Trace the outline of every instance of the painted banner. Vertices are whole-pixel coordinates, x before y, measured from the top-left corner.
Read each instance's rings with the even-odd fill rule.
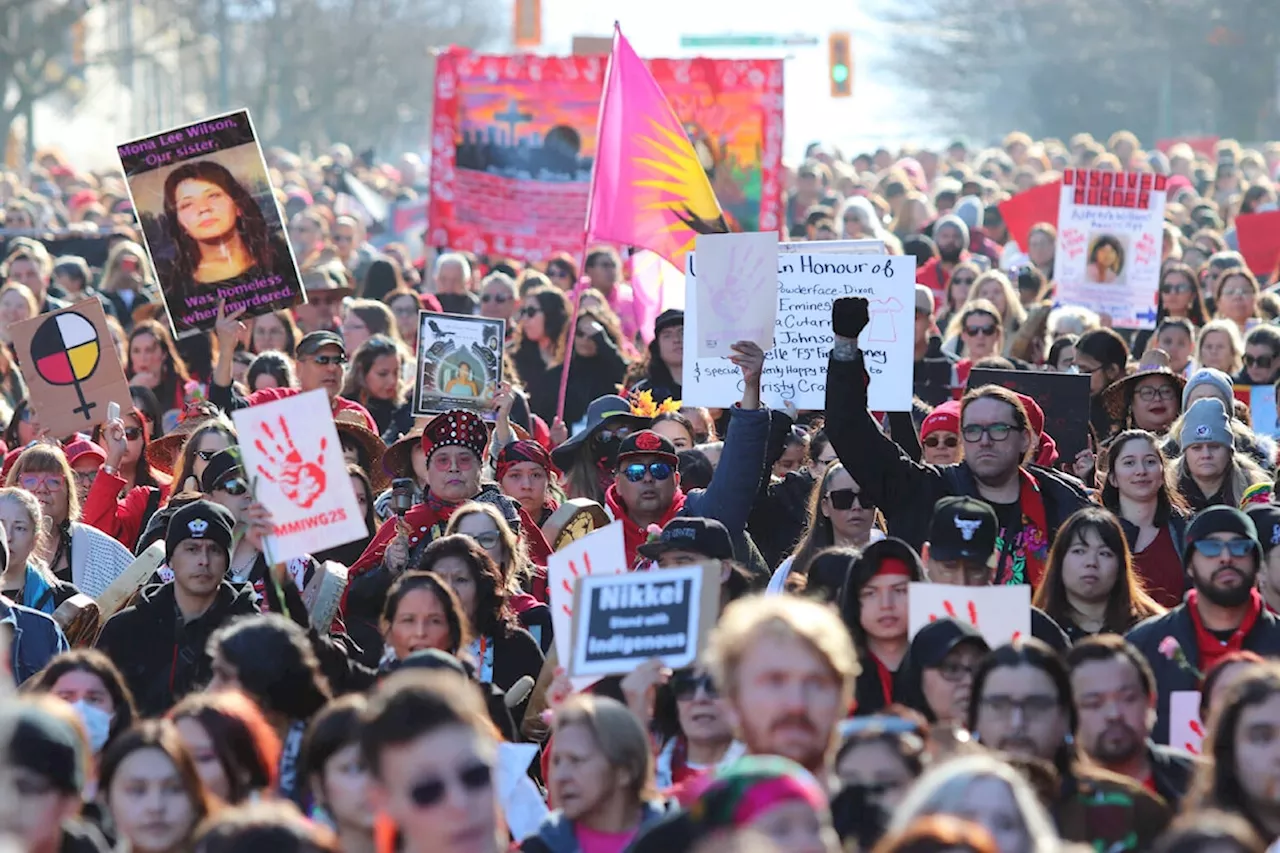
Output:
[[[214,328],[219,300],[225,299],[228,313],[244,309],[249,317],[304,303],[305,295],[256,134],[247,110],[218,116],[117,146],[126,181],[175,335]]]
[[[1155,328],[1166,197],[1166,176],[1143,173],[1120,173],[1084,170],[1068,170],[1064,174],[1060,198],[1054,271],[1058,303],[1080,305],[1110,316],[1113,327],[1131,329]]]
[[[88,299],[70,307],[14,324],[9,331],[22,376],[28,388],[28,398],[41,424],[52,436],[63,437],[90,431],[107,420],[108,403],[131,404],[129,385],[113,344],[102,304],[98,299]]]
[[[930,622],[945,616],[968,623],[979,630],[992,648],[1008,643],[1019,636],[1031,636],[1031,618],[1030,587],[1026,585],[1014,585],[974,587],[928,583],[911,583],[908,594],[909,634],[913,637],[918,630]]]
[[[274,532],[266,538],[264,550],[272,562],[285,562],[352,542],[368,535],[346,467],[327,392],[319,389],[232,412],[239,439],[246,473],[255,483],[255,498],[273,514]]]
[[[502,380],[501,346],[504,339],[504,321],[489,318],[422,311],[419,316],[418,355],[413,411],[417,415],[427,415],[459,408],[474,411],[489,419],[493,419],[492,401]]]
[[[910,411],[913,369],[915,258],[909,255],[857,254],[854,246],[839,254],[811,253],[797,254],[793,244],[780,244],[777,264],[777,309],[773,350],[767,351],[760,389],[765,406],[781,409],[788,401],[804,411],[825,409],[827,358],[834,341],[830,312],[835,298],[860,296],[869,299],[870,323],[858,340],[870,378],[868,405],[874,411]],[[741,370],[726,357],[699,358],[698,345],[701,335],[697,270],[699,259],[696,252],[690,256],[686,284],[683,404],[719,408],[731,407],[742,398],[743,385]],[[721,302],[731,312],[745,313],[742,294],[725,293]],[[867,241],[867,248],[878,248],[877,241]]]
[[[698,358],[727,357],[732,355],[732,344],[741,341],[753,341],[765,351],[773,349],[777,316],[778,258],[778,236],[776,232],[745,232],[741,233],[699,235],[695,241],[701,279],[697,291],[699,330],[696,346]]]
[[[434,245],[535,262],[560,251],[581,254],[590,180],[596,149],[597,121],[608,56],[557,57],[484,55],[454,48],[437,56],[428,232]],[[783,67],[781,60],[696,59],[652,59],[646,63],[688,132],[731,228],[744,231],[777,230],[782,205]]]

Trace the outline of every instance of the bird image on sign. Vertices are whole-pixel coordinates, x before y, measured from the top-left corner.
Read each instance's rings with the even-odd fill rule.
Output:
[[[73,385],[81,403],[71,411],[83,415],[86,422],[94,422],[90,412],[98,404],[86,400],[81,384],[93,375],[99,364],[101,349],[97,331],[93,323],[78,313],[68,312],[53,316],[44,321],[32,337],[31,352],[34,368],[41,378],[52,385],[62,386]]]

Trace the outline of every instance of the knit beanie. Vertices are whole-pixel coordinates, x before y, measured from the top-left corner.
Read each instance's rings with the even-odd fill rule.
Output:
[[[1207,538],[1212,533],[1228,533],[1238,535],[1258,543],[1258,533],[1254,521],[1244,512],[1234,507],[1223,505],[1215,505],[1206,508],[1194,516],[1187,527],[1185,548],[1183,556],[1184,565],[1189,566],[1193,547],[1196,542]],[[1260,547],[1255,549],[1255,561],[1261,557]]]
[[[1231,378],[1225,373],[1217,369],[1207,367],[1196,370],[1187,381],[1182,393],[1182,410],[1186,411],[1189,407],[1188,402],[1194,389],[1198,386],[1207,385],[1212,387],[1217,397],[1222,400],[1229,414],[1233,399],[1233,384]]]
[[[958,216],[954,214],[948,214],[937,219],[933,228],[934,239],[936,243],[937,236],[942,228],[948,225],[952,225],[960,230],[962,237],[962,243],[964,247],[968,247],[970,240],[969,228],[964,221]]]
[[[185,505],[170,517],[165,540],[167,562],[171,562],[178,546],[188,539],[207,539],[222,547],[229,559],[233,538],[234,520],[230,512],[221,506],[208,500],[197,500]]]
[[[1202,397],[1194,402],[1190,408],[1186,410],[1179,438],[1179,443],[1184,452],[1191,445],[1201,443],[1215,443],[1231,448],[1235,445],[1230,427],[1230,418],[1221,400],[1214,397]]]

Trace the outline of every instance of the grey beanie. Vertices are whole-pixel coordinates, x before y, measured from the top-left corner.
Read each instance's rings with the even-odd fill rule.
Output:
[[[968,247],[970,240],[969,229],[964,220],[954,214],[948,214],[937,219],[932,230],[933,238],[936,244],[938,233],[945,225],[952,225],[960,230],[964,247]]]
[[[952,212],[963,221],[970,230],[982,224],[984,213],[984,207],[979,197],[970,195],[960,199]]]
[[[1233,437],[1227,412],[1221,401],[1215,398],[1205,397],[1194,402],[1184,415],[1179,441],[1181,447],[1184,452],[1191,445],[1201,443],[1217,443],[1229,448],[1233,447]]]
[[[1189,377],[1183,390],[1182,399],[1182,410],[1186,411],[1189,406],[1188,402],[1193,391],[1197,386],[1206,385],[1212,386],[1215,393],[1230,415],[1234,397],[1232,379],[1225,373],[1217,369],[1204,367],[1197,370]]]

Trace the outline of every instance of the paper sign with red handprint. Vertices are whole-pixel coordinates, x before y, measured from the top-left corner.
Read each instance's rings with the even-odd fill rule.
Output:
[[[1025,585],[970,587],[928,583],[912,583],[909,588],[909,631],[912,636],[925,625],[940,618],[950,618],[970,624],[977,628],[992,647],[1006,643],[1019,636],[1030,636],[1030,587]]]
[[[1169,719],[1169,745],[1196,755],[1200,754],[1205,731],[1199,712],[1201,697],[1200,691],[1175,691],[1170,694]]]
[[[255,498],[272,513],[274,533],[265,540],[269,559],[279,562],[306,556],[362,538],[367,532],[345,464],[327,393],[319,389],[232,413],[240,440],[246,475],[255,485]]]
[[[575,541],[549,556],[547,566],[549,601],[553,623],[554,641],[560,666],[567,667],[572,658],[572,632],[575,585],[578,578],[598,574],[623,574],[628,568],[622,523],[615,522]],[[580,679],[572,679],[575,690],[580,690],[599,679],[587,677]]]
[[[699,235],[696,241],[696,250],[687,263],[696,269],[699,287],[696,294],[700,324],[696,344],[698,358],[726,356],[731,354],[730,345],[738,341],[750,339],[767,351],[773,348],[778,304],[778,241],[776,232]]]

